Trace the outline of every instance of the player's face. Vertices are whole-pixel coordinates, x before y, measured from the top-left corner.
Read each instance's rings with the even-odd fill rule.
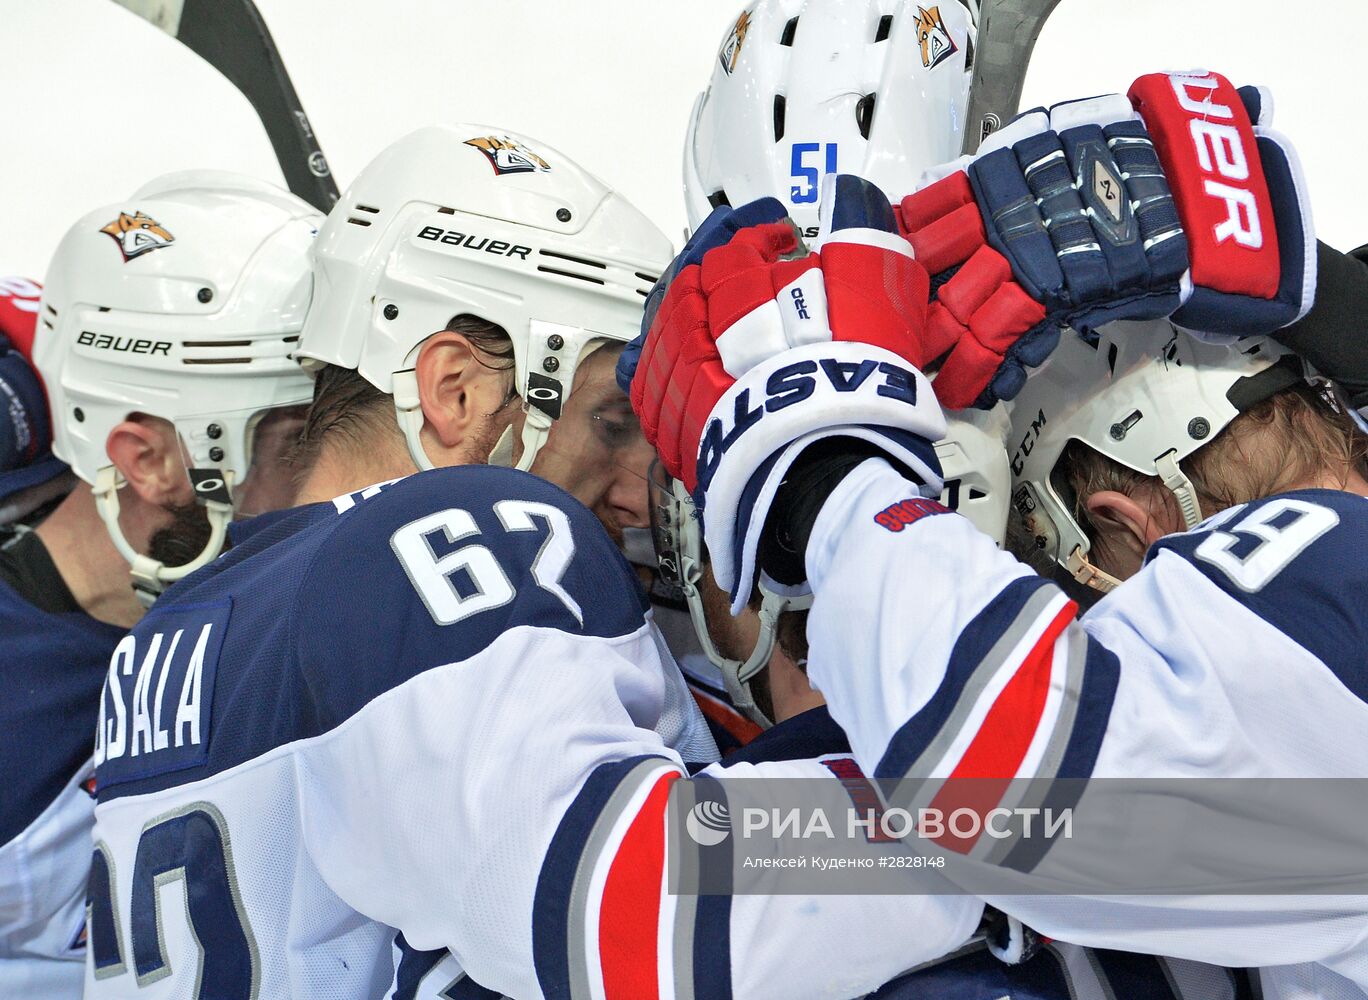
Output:
[[[617,543],[621,544],[623,528],[649,528],[647,477],[654,454],[643,435],[626,395],[618,387],[613,373],[622,346],[610,344],[594,352],[579,366],[569,398],[533,463],[531,471],[568,491],[595,513]]]
[[[293,461],[296,445],[304,424],[307,406],[274,408],[264,414],[254,429],[250,467],[240,486],[234,491],[238,516],[247,517],[289,507],[294,502],[296,468]]]

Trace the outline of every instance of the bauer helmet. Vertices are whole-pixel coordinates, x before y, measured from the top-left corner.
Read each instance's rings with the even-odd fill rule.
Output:
[[[371,384],[394,397],[397,418],[418,468],[432,468],[419,436],[423,422],[414,367],[421,344],[459,314],[471,314],[505,329],[513,343],[516,388],[526,413],[520,468],[529,468],[571,390],[578,362],[605,339],[626,342],[638,335],[644,299],[673,254],[668,239],[625,199],[555,149],[505,130],[470,124],[425,127],[395,142],[366,167],[329,214],[313,252],[317,292],[300,345],[301,360],[357,370]]]
[[[220,171],[183,171],[156,178],[124,201],[87,214],[68,231],[56,250],[43,290],[34,355],[50,398],[54,429],[53,452],[93,489],[99,512],[119,553],[131,564],[135,587],[144,601],[214,558],[221,550],[233,510],[233,491],[248,474],[255,426],[270,408],[308,404],[313,393],[310,379],[291,357],[309,304],[311,283],[307,253],[322,217],[304,201],[264,181]],[[212,534],[204,550],[189,563],[172,568],[134,551],[120,529],[118,489],[125,484],[105,452],[110,430],[136,412],[164,419],[178,431],[195,499],[206,506]]]
[[[976,30],[974,11],[959,0],[820,0],[760,0],[744,10],[729,29],[714,61],[711,82],[695,103],[684,147],[684,187],[689,226],[694,229],[718,205],[738,206],[771,194],[781,200],[805,236],[816,236],[822,178],[838,172],[862,176],[895,196],[910,190],[924,170],[960,155]]]
[[[1068,443],[1075,440],[1140,474],[1157,477],[1174,495],[1189,530],[1203,519],[1195,489],[1179,464],[1222,431],[1236,416],[1302,379],[1301,367],[1269,340],[1249,339],[1230,346],[1203,342],[1175,329],[1167,320],[1117,322],[1103,326],[1092,343],[1068,333],[1043,367],[1030,375],[1021,393],[1010,404],[1012,428],[1008,443],[1013,486],[1013,505],[1035,543],[1079,582],[1107,593],[1120,582],[1089,561],[1090,539],[1074,515],[1076,497],[1055,469]]]

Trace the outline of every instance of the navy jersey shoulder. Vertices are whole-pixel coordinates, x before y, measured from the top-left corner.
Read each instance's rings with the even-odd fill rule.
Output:
[[[124,630],[77,612],[54,614],[35,607],[10,588],[0,582],[0,633],[4,638],[0,661],[0,787],[5,790],[0,800],[0,844],[7,843],[34,821],[54,800],[90,756],[96,724],[97,702],[111,653]]]
[[[1363,650],[1368,648],[1368,498],[1337,490],[1316,489],[1291,492],[1252,502],[1216,516],[1193,531],[1163,538],[1150,550],[1149,561],[1168,551],[1190,562],[1209,581],[1323,662],[1358,697],[1368,701],[1368,671],[1363,670]]]
[[[761,733],[743,747],[724,758],[720,763],[725,767],[740,763],[754,763],[808,759],[851,752],[847,735],[831,717],[827,706],[821,705],[798,714],[776,724]]]
[[[394,484],[343,521],[316,555],[298,610],[302,670],[308,679],[314,711],[337,722],[386,689],[432,667],[470,659],[511,629],[526,625],[582,636],[610,637],[630,634],[643,626],[649,606],[636,576],[593,514],[564,491],[537,477],[505,468],[474,466],[425,472]]]
[[[508,469],[479,466],[433,470],[325,504],[311,505],[240,534],[240,545],[167,592],[135,631],[125,659],[116,658],[105,695],[107,746],[96,745],[101,800],[192,781],[235,766],[281,745],[330,731],[383,693],[434,667],[471,658],[511,628],[530,626],[589,636],[623,636],[643,626],[647,604],[634,575],[594,516],[566,493],[535,477]],[[118,705],[123,705],[127,743],[117,738]],[[154,708],[147,691],[164,691]]]

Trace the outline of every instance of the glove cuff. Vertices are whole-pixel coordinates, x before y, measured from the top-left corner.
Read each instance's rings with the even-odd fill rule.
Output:
[[[897,355],[876,346],[850,341],[806,345],[786,351],[750,369],[723,394],[710,413],[699,446],[696,501],[702,513],[704,532],[717,583],[731,595],[734,613],[746,604],[755,575],[756,549],[770,504],[790,465],[804,448],[822,438],[840,435],[870,441],[939,490],[941,475],[931,444],[945,435],[946,422],[927,378]]]

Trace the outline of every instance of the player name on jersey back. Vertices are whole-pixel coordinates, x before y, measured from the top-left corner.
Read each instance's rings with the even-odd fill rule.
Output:
[[[102,699],[94,755],[102,786],[110,786],[205,763],[216,669],[232,608],[231,597],[216,601],[171,608],[162,613],[152,610],[142,631],[125,636],[114,650]]]

